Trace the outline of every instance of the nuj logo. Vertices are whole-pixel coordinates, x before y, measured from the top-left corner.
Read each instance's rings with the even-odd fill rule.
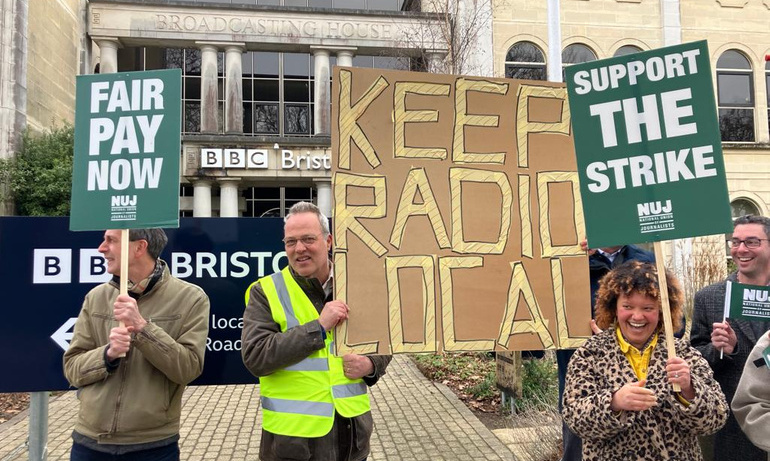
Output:
[[[659,215],[663,213],[671,213],[672,207],[671,200],[669,199],[664,202],[659,201],[649,202],[637,204],[638,215],[639,217],[646,216]]]
[[[743,301],[768,302],[768,291],[763,290],[749,289],[748,288],[744,290],[743,297]]]
[[[115,207],[136,206],[137,200],[137,195],[117,195],[111,197],[111,206]]]

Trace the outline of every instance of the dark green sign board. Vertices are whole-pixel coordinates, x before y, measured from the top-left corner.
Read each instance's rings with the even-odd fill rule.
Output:
[[[728,281],[726,287],[726,292],[724,310],[724,314],[725,318],[736,319],[741,319],[749,321],[766,321],[770,320],[770,287],[766,286],[757,286]]]
[[[179,227],[179,178],[181,111],[181,71],[177,69],[166,70],[77,76],[76,94],[75,138],[70,229],[74,231],[160,227]]]
[[[574,65],[565,70],[588,243],[593,248],[732,232],[731,216],[709,58],[706,40],[609,59]]]

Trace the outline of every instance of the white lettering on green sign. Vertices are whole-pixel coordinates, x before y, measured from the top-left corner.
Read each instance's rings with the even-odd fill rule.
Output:
[[[112,145],[110,151],[112,155],[120,154],[127,149],[129,153],[150,153],[155,151],[155,137],[163,119],[163,115],[154,115],[150,118],[144,115],[133,117],[120,117],[116,125],[110,118],[95,118],[90,121],[91,137],[89,143],[89,155],[99,155],[101,142],[112,140]],[[139,150],[139,145],[135,123],[137,124],[143,138],[143,149]]]
[[[657,95],[652,94],[641,97],[643,108],[640,112],[636,98],[630,98],[619,101],[612,101],[591,105],[589,109],[592,116],[598,116],[601,125],[603,144],[605,148],[617,146],[618,142],[616,134],[615,113],[621,112],[624,118],[628,143],[633,144],[643,142],[640,126],[645,125],[647,140],[660,140],[663,136],[658,111]],[[690,87],[678,90],[660,93],[660,98],[664,116],[665,138],[672,138],[698,133],[695,123],[680,124],[680,118],[693,116],[693,110],[691,105],[678,106],[680,101],[690,100],[692,96]]]
[[[590,192],[599,193],[607,191],[614,182],[614,189],[625,189],[628,185],[627,179],[630,179],[630,187],[636,187],[716,176],[717,172],[714,166],[714,160],[713,153],[713,146],[708,145],[668,152],[654,153],[651,157],[647,155],[620,158],[603,162],[592,162],[587,166],[586,175],[592,181],[587,186]],[[693,168],[688,167],[687,160],[691,155]],[[608,170],[612,171],[611,176]]]
[[[99,157],[103,143],[109,143],[109,155],[134,154],[146,154],[155,152],[155,141],[162,123],[164,114],[149,115],[121,115],[116,120],[106,117],[98,117],[90,120],[89,155]],[[90,112],[94,114],[117,113],[127,113],[141,111],[164,110],[163,94],[164,84],[162,80],[157,78],[130,80],[130,89],[126,81],[120,80],[112,82],[102,81],[91,84],[91,97]],[[92,160],[87,163],[87,190],[125,190],[131,187],[138,189],[158,189],[163,163],[163,157],[126,159],[120,158],[109,160]]]
[[[162,170],[163,158],[145,158],[141,159],[124,159],[93,161],[88,162],[87,191],[115,189],[113,190],[124,190],[133,185],[137,189],[154,189],[158,188]]]
[[[624,64],[615,64],[586,71],[576,72],[573,79],[575,86],[575,92],[580,95],[586,94],[592,91],[603,91],[609,88],[616,89],[626,78],[629,85],[636,85],[639,77],[644,76],[651,82],[659,81],[665,78],[672,78],[698,73],[696,58],[700,53],[699,49],[693,49],[684,52],[652,57],[644,61],[635,60]]]
[[[744,289],[743,298],[744,301],[749,301],[764,302],[768,301],[768,291],[764,290],[759,290],[746,288]]]
[[[164,87],[163,81],[156,78],[149,79],[139,79],[131,81],[131,90],[129,94],[125,81],[105,82],[94,82],[91,86],[91,100],[90,113],[96,113],[103,112],[100,103],[107,101],[106,112],[116,112],[119,108],[122,112],[156,110],[164,110],[162,91]]]

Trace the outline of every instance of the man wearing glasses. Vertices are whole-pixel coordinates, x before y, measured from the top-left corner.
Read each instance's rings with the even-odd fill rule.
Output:
[[[281,271],[260,279],[249,288],[242,335],[242,358],[247,369],[260,379],[263,430],[260,446],[260,459],[266,461],[293,459],[320,461],[360,461],[367,458],[373,425],[367,387],[374,385],[385,372],[391,356],[364,356],[353,354],[337,357],[333,355],[333,328],[348,317],[349,306],[333,297],[333,267],[328,255],[333,245],[328,220],[315,205],[302,201],[291,207],[284,221],[284,242],[289,265]]]
[[[714,372],[715,379],[719,382],[728,402],[732,401],[747,359],[757,341],[770,327],[770,322],[751,322],[740,320],[723,321],[723,317],[726,282],[722,281],[704,288],[695,294],[691,344],[699,350],[709,363]],[[727,280],[754,285],[770,285],[770,217],[747,215],[735,220],[732,238],[728,241],[732,258],[737,267],[737,272],[728,276]],[[740,429],[735,417],[731,414],[726,425],[713,438],[713,459],[718,461],[738,459],[749,461],[767,461],[767,454],[752,444]],[[710,448],[706,448],[705,456],[709,460]]]

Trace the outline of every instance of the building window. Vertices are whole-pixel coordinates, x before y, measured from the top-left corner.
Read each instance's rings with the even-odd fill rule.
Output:
[[[164,50],[163,68],[167,69],[174,68],[182,68],[182,109],[183,125],[182,134],[200,133],[201,129],[201,51],[197,49],[188,49],[168,48]],[[218,125],[217,130],[220,134],[223,130],[224,110],[224,89],[225,85],[224,66],[224,53],[220,51],[217,55],[218,117],[217,115]]]
[[[732,218],[735,219],[742,216],[749,215],[761,215],[758,206],[752,201],[748,199],[744,198],[739,198],[731,202],[731,210]]]
[[[291,206],[298,202],[303,201],[313,202],[315,197],[314,189],[311,187],[276,187],[270,188],[250,187],[243,190],[242,195],[246,202],[246,210],[243,215],[245,217],[284,217]]]
[[[505,66],[505,74],[506,78],[537,80],[546,80],[547,78],[544,54],[536,45],[530,42],[520,42],[513,45],[507,52]]]
[[[562,74],[562,81],[566,81],[566,76],[564,70],[570,65],[593,61],[597,59],[596,55],[588,46],[581,44],[571,44],[564,49],[562,53],[562,63],[563,67]]]
[[[736,50],[728,50],[721,55],[717,62],[717,87],[720,129],[722,141],[745,142],[751,142],[755,141],[754,126],[754,96],[751,64],[745,56]]]
[[[308,136],[312,134],[313,90],[312,60],[309,54],[266,52],[247,52],[242,55],[242,79],[244,114],[243,134]]]
[[[642,49],[636,46],[632,45],[626,45],[622,46],[615,52],[614,57],[616,57],[628,55],[637,53],[641,51],[642,51]]]
[[[571,44],[564,49],[562,53],[562,64],[567,65],[588,62],[593,61],[597,59],[596,55],[588,46],[581,44]]]
[[[397,70],[409,70],[410,63],[409,58],[401,57],[375,56],[370,56],[363,55],[359,56],[354,56],[352,64],[353,67],[358,67]]]
[[[282,53],[283,63],[283,83],[282,87],[284,104],[283,109],[284,135],[310,135],[312,131],[312,120],[314,95],[313,70],[310,54]]]
[[[194,197],[194,188],[192,184],[182,183],[180,185],[180,208],[179,217],[193,217],[193,210],[184,208],[181,202],[191,200],[192,197]],[[187,200],[182,198],[187,197]]]
[[[314,92],[314,58],[311,54],[267,52],[247,52],[242,55],[242,79],[244,114],[243,134],[289,136],[309,136],[313,134]],[[352,63],[354,67],[361,67],[406,70],[410,64],[408,58],[377,56],[355,56]],[[330,56],[330,69],[336,65],[336,56]]]
[[[119,50],[118,62],[120,71],[136,71],[170,69],[178,68],[182,70],[182,116],[183,120],[182,133],[199,133],[201,124],[201,52],[197,49],[136,47],[127,47]],[[218,90],[218,131],[222,133],[223,127],[225,77],[224,72],[224,53],[220,52],[217,56]]]

